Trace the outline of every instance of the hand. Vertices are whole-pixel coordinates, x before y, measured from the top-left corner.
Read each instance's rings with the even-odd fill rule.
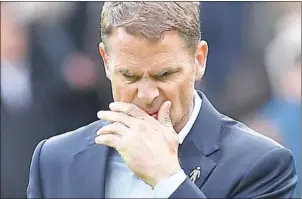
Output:
[[[162,104],[158,113],[158,120],[150,116],[145,112],[133,104],[118,102],[111,103],[109,107],[111,111],[102,111],[98,112],[98,118],[111,122],[111,124],[105,126],[98,131],[98,137],[94,140],[98,144],[103,144],[115,148],[120,154],[125,162],[132,171],[146,183],[154,188],[160,181],[180,171],[181,169],[178,159],[178,147],[179,141],[177,133],[174,130],[170,118],[170,112],[171,102],[167,101]]]

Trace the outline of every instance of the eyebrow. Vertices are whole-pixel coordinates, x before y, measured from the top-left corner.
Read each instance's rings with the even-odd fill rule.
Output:
[[[165,67],[163,68],[157,69],[154,71],[152,71],[152,76],[155,76],[159,74],[160,73],[164,72],[168,72],[172,73],[181,71],[182,69],[182,67],[178,66],[167,66],[169,67]],[[125,68],[119,67],[117,67],[114,71],[116,72],[114,73],[119,73],[124,75],[128,75],[131,76],[129,75],[139,76],[139,74],[134,73],[136,72],[131,72],[131,70]]]
[[[168,66],[170,67],[166,67],[156,70],[157,74],[159,72],[164,72],[162,71],[169,72],[177,72],[183,69],[181,68],[183,67],[177,66]]]
[[[115,73],[119,73],[125,75],[125,74],[128,75],[133,75],[135,74],[128,69],[122,68],[117,68],[113,71],[115,71]]]

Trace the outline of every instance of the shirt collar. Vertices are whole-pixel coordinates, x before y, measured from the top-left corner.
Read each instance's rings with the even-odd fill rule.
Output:
[[[184,140],[190,131],[196,120],[200,110],[202,104],[202,100],[198,94],[196,90],[194,90],[193,95],[193,110],[191,115],[189,119],[185,125],[181,130],[178,135],[179,137],[179,143],[182,144]]]

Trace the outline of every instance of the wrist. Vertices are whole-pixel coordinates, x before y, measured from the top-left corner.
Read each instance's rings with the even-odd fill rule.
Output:
[[[176,165],[172,167],[165,167],[157,171],[157,172],[153,180],[151,181],[150,186],[154,189],[156,185],[160,183],[161,181],[170,177],[176,174],[182,170],[179,164],[177,165]]]

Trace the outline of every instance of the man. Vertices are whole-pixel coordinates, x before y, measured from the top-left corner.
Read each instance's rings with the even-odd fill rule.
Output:
[[[293,158],[291,152],[275,142],[261,136],[242,124],[218,113],[202,92],[194,90],[194,82],[204,76],[208,47],[201,37],[199,18],[199,3],[185,2],[105,2],[101,16],[101,35],[100,52],[104,62],[106,74],[111,83],[114,102],[110,104],[110,110],[98,112],[98,117],[102,120],[68,133],[45,140],[39,143],[33,155],[28,190],[28,198],[134,198],[255,198],[290,198],[295,187],[296,177]]]

